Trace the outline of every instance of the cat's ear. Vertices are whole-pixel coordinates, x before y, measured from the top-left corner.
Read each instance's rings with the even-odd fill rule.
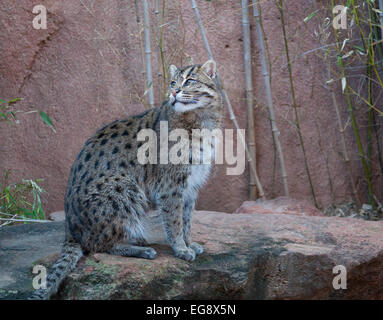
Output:
[[[169,69],[171,78],[173,78],[177,69],[178,68],[174,65],[170,65]]]
[[[212,79],[214,79],[216,76],[216,65],[215,61],[211,60],[209,60],[203,64],[201,68],[201,70],[205,73]]]

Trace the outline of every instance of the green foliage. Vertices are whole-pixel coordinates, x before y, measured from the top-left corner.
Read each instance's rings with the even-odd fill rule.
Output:
[[[55,129],[52,121],[49,117],[44,111],[40,111],[40,116],[46,125],[47,124],[55,133],[56,131]]]
[[[310,13],[303,21],[306,23],[311,20],[314,16],[319,10],[320,9],[316,10]]]
[[[16,102],[20,100],[20,98],[17,98],[7,101],[0,99],[0,121],[5,121],[10,124],[12,119],[13,120],[14,120],[16,116],[15,112],[12,108],[12,105]]]
[[[6,170],[0,189],[0,214],[1,222],[6,221],[10,224],[15,223],[11,219],[26,223],[25,219],[41,220],[45,219],[45,214],[41,202],[41,195],[44,191],[38,184],[43,181],[42,179],[30,180],[21,179],[23,181],[10,184],[9,181],[10,170]]]
[[[22,180],[18,182],[9,184],[9,180],[10,170],[7,170],[4,175],[2,183],[0,185],[0,227],[6,225],[18,223],[18,221],[25,223],[35,220],[44,220],[45,216],[41,201],[41,194],[45,191],[38,185],[43,179],[29,180],[22,179]],[[15,98],[8,101],[0,99],[0,122],[4,121],[11,125],[16,118],[16,113],[21,111],[14,108],[15,103],[21,100],[20,98]],[[50,127],[55,133],[55,129],[53,123],[50,118],[45,112],[41,111],[39,114],[44,123]]]
[[[16,112],[21,112],[18,110],[13,109],[13,105],[17,102],[21,100],[20,98],[15,98],[13,99],[8,101],[1,99],[0,100],[0,121],[5,121],[9,124],[11,124],[16,118]],[[48,115],[43,111],[39,112],[41,118],[45,124],[49,126],[55,133],[56,131],[52,121]],[[35,112],[37,111],[33,111],[31,112]]]

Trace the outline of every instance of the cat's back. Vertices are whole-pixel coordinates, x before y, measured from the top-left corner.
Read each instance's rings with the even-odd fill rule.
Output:
[[[123,171],[128,174],[135,170],[137,166],[137,149],[143,144],[137,138],[138,132],[142,129],[154,129],[155,131],[161,116],[166,112],[166,106],[161,106],[124,119],[114,121],[97,130],[95,134],[90,138],[86,142],[72,165],[68,181],[67,192],[66,198],[73,191],[77,192],[86,191],[86,187],[96,179],[118,172]]]

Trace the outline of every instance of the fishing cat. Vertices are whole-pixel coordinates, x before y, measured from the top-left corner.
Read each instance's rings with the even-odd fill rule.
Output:
[[[137,152],[144,142],[138,141],[137,136],[142,129],[151,129],[159,136],[161,122],[167,122],[169,132],[174,129],[183,129],[190,133],[194,129],[206,129],[210,130],[221,128],[224,114],[221,98],[214,80],[216,73],[216,63],[210,60],[202,65],[194,65],[180,68],[170,67],[171,81],[167,95],[168,99],[159,107],[125,119],[112,122],[96,132],[85,144],[72,166],[69,177],[65,199],[66,222],[65,229],[66,234],[61,255],[57,261],[51,268],[47,277],[47,289],[39,289],[34,292],[33,299],[47,299],[57,292],[60,283],[76,266],[80,258],[85,254],[101,252],[117,255],[154,259],[157,253],[154,249],[146,246],[145,236],[146,214],[150,204],[157,207],[161,216],[167,240],[177,257],[192,262],[196,255],[203,252],[202,245],[191,241],[190,228],[191,216],[199,190],[208,178],[211,165],[191,162],[178,164],[138,163]]]

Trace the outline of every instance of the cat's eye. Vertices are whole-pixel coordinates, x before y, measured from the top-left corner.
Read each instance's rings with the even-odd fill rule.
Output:
[[[190,79],[188,79],[184,84],[184,86],[188,86],[196,83],[196,80]]]
[[[174,88],[176,86],[177,82],[176,81],[172,81],[171,83],[171,87]]]

